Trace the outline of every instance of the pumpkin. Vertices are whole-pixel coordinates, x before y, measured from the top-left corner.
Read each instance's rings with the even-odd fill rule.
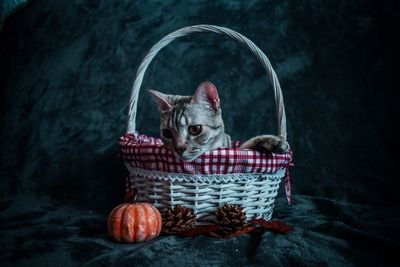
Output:
[[[153,205],[146,203],[124,203],[114,208],[109,215],[108,220],[108,232],[111,237],[117,241],[122,242],[132,243],[146,241],[157,237],[160,233],[162,225],[162,221],[160,213]]]

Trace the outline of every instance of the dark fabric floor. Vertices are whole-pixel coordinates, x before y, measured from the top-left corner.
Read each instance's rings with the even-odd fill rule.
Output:
[[[395,90],[398,86],[399,52],[397,13],[400,9],[398,3],[359,0],[353,1],[157,1],[68,1],[34,0],[7,20],[3,26],[0,42],[0,213],[0,259],[3,266],[327,266],[400,266],[400,224],[398,189],[400,185],[397,172],[399,144],[397,135],[399,107]],[[283,189],[279,193],[273,217],[294,225],[295,231],[286,235],[270,233],[245,235],[226,241],[204,236],[191,238],[163,237],[143,244],[118,244],[109,239],[106,232],[106,218],[110,210],[123,200],[125,168],[116,156],[118,138],[124,133],[129,93],[136,67],[151,45],[170,32],[184,26],[201,23],[214,24],[231,28],[249,37],[269,56],[282,85],[288,117],[288,138],[294,153],[295,166],[291,171],[293,195],[293,205],[286,205]],[[275,111],[271,87],[261,66],[247,53],[230,41],[212,34],[197,34],[173,43],[160,53],[147,71],[142,88],[189,95],[201,81],[209,80],[218,86],[227,130],[238,141],[263,133],[273,133],[276,129]],[[146,93],[141,92],[137,125],[140,132],[158,136],[158,112]]]

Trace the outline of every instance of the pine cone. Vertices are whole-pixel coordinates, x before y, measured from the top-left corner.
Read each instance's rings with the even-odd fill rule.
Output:
[[[246,220],[246,214],[243,210],[240,205],[234,205],[224,204],[224,205],[218,208],[215,212],[215,214],[216,218],[215,223],[221,227],[222,227],[222,231],[226,234],[243,228]]]
[[[196,220],[195,216],[192,209],[186,208],[180,205],[176,205],[174,209],[169,208],[166,213],[163,217],[162,226],[162,232],[166,234],[174,234],[190,229],[195,226]]]

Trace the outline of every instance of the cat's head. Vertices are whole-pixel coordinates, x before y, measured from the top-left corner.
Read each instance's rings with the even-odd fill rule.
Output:
[[[220,147],[224,133],[224,126],[221,114],[220,103],[216,87],[211,82],[203,82],[198,87],[193,96],[169,95],[152,90],[149,90],[158,106],[160,113],[160,135],[165,145],[178,157],[185,161],[192,161],[204,152]]]

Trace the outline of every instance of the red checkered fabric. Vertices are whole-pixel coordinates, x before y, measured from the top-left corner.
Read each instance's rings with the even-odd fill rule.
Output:
[[[292,153],[290,152],[284,154],[262,153],[252,150],[239,148],[240,142],[234,142],[232,148],[220,148],[204,153],[191,162],[185,162],[178,159],[174,156],[172,152],[165,147],[161,139],[155,138],[140,134],[125,134],[120,138],[121,156],[123,160],[130,162],[133,167],[156,171],[175,173],[200,174],[218,174],[241,173],[264,173],[271,174],[281,169],[287,168],[291,161]]]
[[[289,166],[292,166],[292,152],[290,151],[284,154],[263,153],[253,150],[239,148],[241,142],[235,141],[232,148],[220,148],[204,153],[191,162],[185,162],[178,159],[174,156],[172,152],[165,147],[161,139],[147,136],[142,134],[124,134],[119,141],[121,158],[133,167],[156,171],[172,173],[201,174],[219,174],[242,173],[261,173],[272,174],[281,169],[286,169],[285,181],[285,190],[289,204],[291,199],[290,180],[288,170]]]

